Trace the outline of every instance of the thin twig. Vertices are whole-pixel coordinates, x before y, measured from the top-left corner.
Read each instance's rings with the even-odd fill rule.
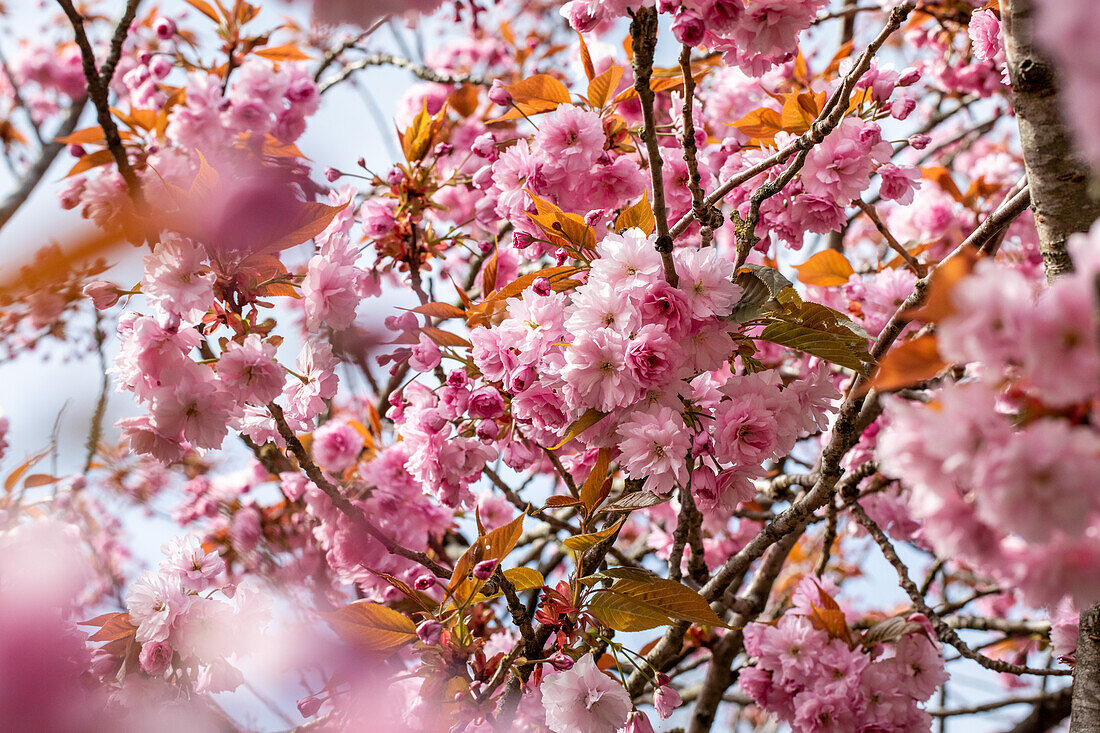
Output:
[[[855,203],[872,222],[891,248],[903,259],[911,270],[920,278],[926,275],[926,268],[913,257],[896,239],[890,232],[873,207],[860,199],[856,199]]]

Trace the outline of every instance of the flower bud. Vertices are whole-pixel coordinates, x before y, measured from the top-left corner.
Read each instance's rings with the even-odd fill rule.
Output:
[[[495,104],[504,107],[510,106],[513,102],[513,98],[510,92],[506,89],[499,79],[493,81],[492,85],[488,93],[488,98]]]
[[[576,660],[560,651],[557,651],[549,657],[547,661],[558,671],[569,671],[574,665]]]
[[[84,286],[82,293],[93,301],[94,307],[98,310],[103,310],[111,307],[117,303],[122,293],[114,284],[104,281],[94,281]]]
[[[484,255],[489,255],[495,249],[495,245],[491,242],[485,241],[483,240],[478,243],[478,247],[480,252]]]
[[[442,627],[440,623],[430,619],[418,625],[416,633],[419,640],[426,645],[433,646],[439,644],[442,633]]]
[[[597,209],[588,212],[583,219],[587,227],[595,227],[603,217],[605,212],[601,209]]]
[[[494,420],[483,420],[478,423],[476,430],[476,436],[481,440],[487,442],[494,440],[498,437],[500,430],[499,426]]]
[[[445,142],[441,142],[436,145],[433,152],[436,158],[450,155],[454,150],[454,146]]]
[[[897,81],[897,86],[903,87],[912,85],[921,79],[922,73],[919,69],[911,67],[901,73]]]
[[[904,120],[913,112],[916,107],[916,102],[913,98],[904,97],[894,101],[891,110],[891,115],[898,120]]]
[[[493,160],[496,156],[496,144],[492,133],[487,132],[478,136],[474,141],[472,147],[474,154],[480,157]]]
[[[544,296],[548,296],[553,291],[549,280],[545,277],[540,277],[535,279],[532,285],[532,289],[537,295]]]
[[[915,134],[908,139],[910,146],[915,150],[925,150],[931,142],[931,137],[926,134]]]
[[[493,559],[480,562],[475,565],[472,572],[473,576],[479,580],[487,580],[494,572],[497,566],[498,561]]]
[[[175,22],[168,18],[160,17],[154,23],[154,30],[158,38],[165,40],[171,39],[176,33],[177,28]]]
[[[69,155],[75,158],[80,158],[86,155],[86,150],[82,145],[70,144],[68,147],[68,151]]]
[[[308,696],[297,701],[297,707],[301,715],[308,718],[314,716],[320,709],[322,701],[316,697],[312,696]]]
[[[389,185],[395,187],[401,184],[405,179],[405,173],[398,167],[394,165],[387,173],[386,180]]]
[[[342,176],[341,172],[334,168],[334,167],[325,167],[324,174],[325,179],[329,182],[334,182]]]
[[[429,574],[422,574],[414,582],[414,589],[421,591],[425,591],[434,586],[436,581],[435,577]]]

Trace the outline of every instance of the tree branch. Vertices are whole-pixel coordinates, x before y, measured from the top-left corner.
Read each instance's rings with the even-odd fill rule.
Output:
[[[1020,139],[1031,191],[1031,196],[1047,278],[1051,281],[1074,268],[1065,245],[1071,233],[1087,231],[1100,214],[1100,201],[1094,200],[1088,193],[1090,174],[1088,166],[1074,149],[1062,115],[1057,76],[1053,63],[1038,46],[1033,37],[1033,0],[1002,0],[1000,7],[1012,91],[1011,95],[1020,130]]]

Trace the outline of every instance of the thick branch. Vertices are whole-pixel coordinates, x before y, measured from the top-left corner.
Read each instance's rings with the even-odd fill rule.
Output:
[[[1078,635],[1072,697],[1071,733],[1100,733],[1100,603],[1081,613]]]
[[[1057,74],[1051,61],[1036,44],[1033,33],[1033,0],[1002,0],[1000,5],[1012,92],[1012,100],[1019,124],[1021,144],[1030,185],[1032,202],[1048,281],[1072,270],[1073,266],[1065,246],[1067,238],[1073,233],[1086,231],[1100,215],[1100,203],[1088,195],[1089,167],[1075,152],[1063,118],[1059,95]]]

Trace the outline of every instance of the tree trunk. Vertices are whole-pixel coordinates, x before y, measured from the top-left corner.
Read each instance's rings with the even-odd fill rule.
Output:
[[[1100,733],[1100,604],[1096,604],[1081,614],[1078,637],[1072,696],[1070,733]]]
[[[1089,196],[1088,187],[1090,176],[1089,166],[1075,152],[1065,125],[1059,100],[1057,76],[1052,62],[1035,44],[1033,30],[1033,0],[1001,0],[1000,5],[1012,90],[1011,97],[1017,115],[1023,152],[1042,254],[1048,281],[1074,269],[1064,244],[1071,233],[1086,231],[1100,215],[1100,203]]]

